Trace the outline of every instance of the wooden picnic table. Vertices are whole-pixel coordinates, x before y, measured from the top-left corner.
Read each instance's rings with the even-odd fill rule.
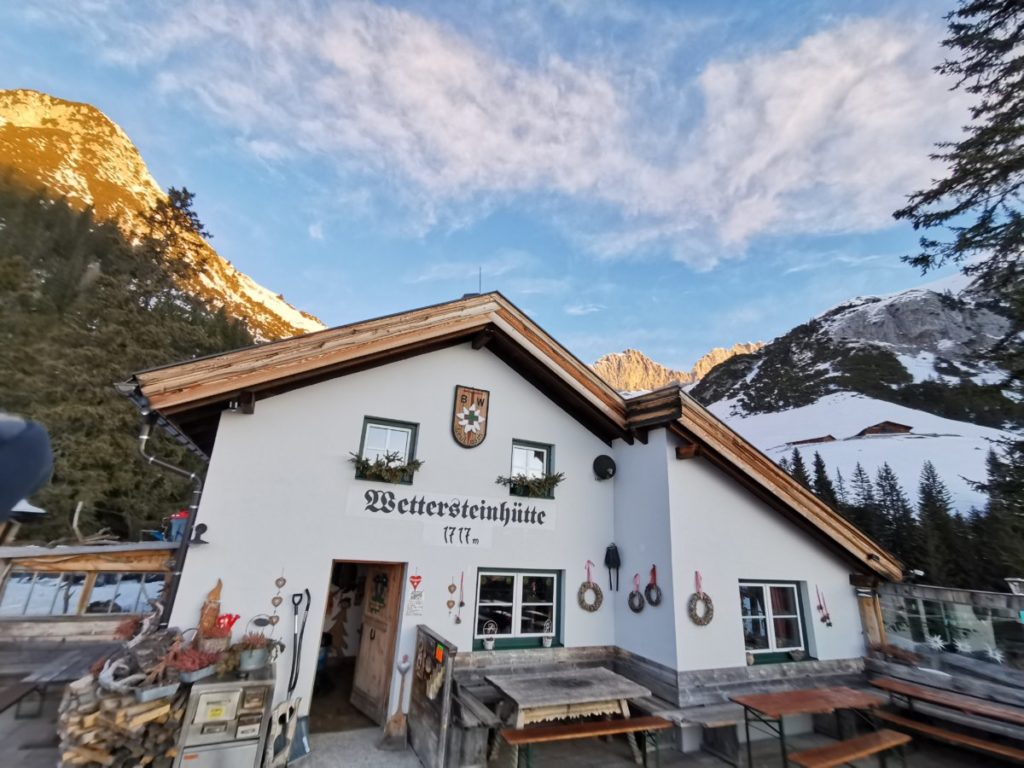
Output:
[[[965,713],[993,719],[1024,726],[1024,709],[999,704],[979,699],[971,696],[945,691],[891,678],[873,678],[871,684],[895,697],[903,698],[912,710],[914,700],[938,705]]]
[[[744,722],[747,746],[748,766],[753,766],[750,732],[751,718],[779,737],[783,768],[789,765],[783,717],[802,714],[826,714],[841,710],[870,710],[883,705],[885,700],[872,694],[845,687],[831,687],[770,693],[733,696],[730,700],[744,707]]]
[[[597,715],[631,717],[627,699],[651,696],[650,690],[603,667],[594,667],[538,673],[489,675],[485,678],[516,705],[513,728],[520,729],[529,723],[548,722]],[[629,739],[635,761],[639,764],[643,760],[635,741]],[[512,745],[514,766],[518,756],[516,745]]]
[[[19,681],[0,690],[0,712],[17,703],[16,717],[35,717],[41,713],[46,692],[48,686],[70,682],[84,676],[96,660],[117,646],[117,643],[86,644],[61,651],[48,662],[39,667]],[[33,693],[39,694],[39,702],[35,712],[25,716],[20,709],[23,699]]]

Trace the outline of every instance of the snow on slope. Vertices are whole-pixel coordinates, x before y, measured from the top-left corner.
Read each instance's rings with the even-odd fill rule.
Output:
[[[792,453],[793,447],[787,443],[831,434],[837,441],[797,446],[809,469],[816,450],[821,455],[833,477],[837,468],[842,472],[849,492],[849,482],[858,461],[872,477],[884,462],[888,462],[899,478],[912,501],[916,501],[918,479],[924,461],[930,460],[951,492],[955,508],[966,514],[972,506],[982,509],[986,497],[969,486],[968,480],[984,480],[986,456],[992,443],[1005,435],[998,430],[948,419],[898,405],[850,393],[836,393],[822,398],[811,405],[780,412],[745,416],[731,415],[733,401],[722,401],[709,406],[711,411],[775,461]],[[912,426],[912,433],[899,435],[881,435],[859,438],[853,437],[864,428],[885,420]]]

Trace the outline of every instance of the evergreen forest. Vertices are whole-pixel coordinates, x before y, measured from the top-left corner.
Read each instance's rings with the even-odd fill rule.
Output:
[[[140,222],[144,233],[127,237],[114,224],[98,221],[89,210],[77,210],[62,199],[52,199],[43,190],[25,189],[9,176],[0,176],[0,354],[0,410],[41,422],[50,431],[55,467],[51,483],[31,499],[48,512],[43,521],[22,528],[19,542],[45,542],[69,536],[73,509],[82,502],[80,529],[84,535],[106,528],[117,536],[136,541],[146,529],[158,529],[165,517],[183,507],[190,486],[177,477],[145,465],[138,455],[136,439],[140,418],[136,407],[118,394],[113,385],[143,369],[250,344],[253,338],[242,323],[208,307],[176,288],[175,277],[191,266],[175,255],[174,246],[184,230],[202,231],[188,190],[175,190]],[[155,430],[152,450],[170,462],[198,470],[203,461]]]

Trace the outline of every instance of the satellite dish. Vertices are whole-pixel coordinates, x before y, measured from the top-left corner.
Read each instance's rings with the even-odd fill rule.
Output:
[[[593,469],[596,476],[599,480],[604,480],[612,478],[615,474],[616,470],[616,465],[614,461],[610,456],[604,455],[600,455],[593,461]]]

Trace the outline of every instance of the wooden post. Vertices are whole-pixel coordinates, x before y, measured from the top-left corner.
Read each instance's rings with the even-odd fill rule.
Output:
[[[874,588],[857,587],[856,593],[865,641],[868,648],[877,644],[885,644],[887,640],[880,604],[878,592]]]

